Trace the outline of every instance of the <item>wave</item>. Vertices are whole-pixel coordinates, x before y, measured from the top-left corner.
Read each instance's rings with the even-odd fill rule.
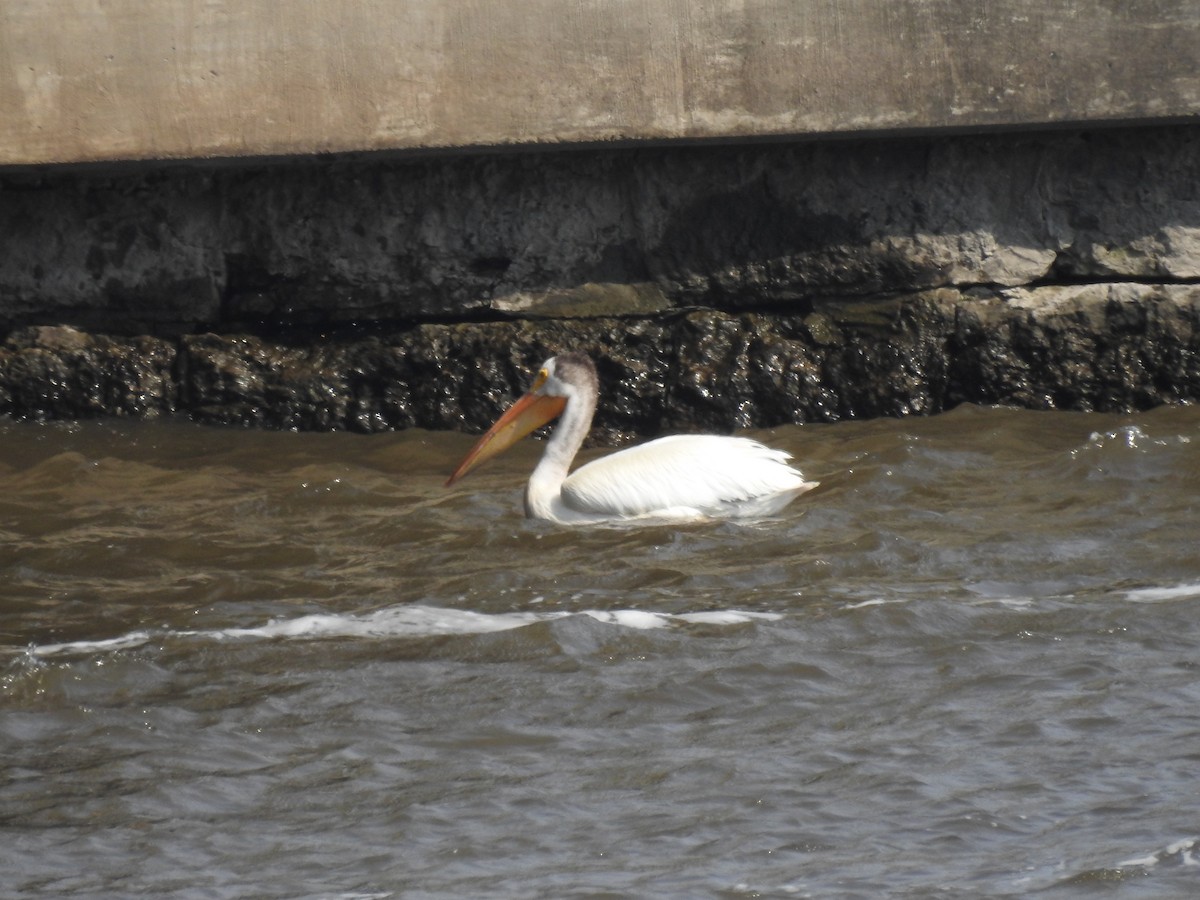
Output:
[[[1135,589],[1126,592],[1126,599],[1132,602],[1143,603],[1153,603],[1166,602],[1194,598],[1200,596],[1200,583],[1192,583],[1166,587],[1158,587]]]
[[[754,621],[772,621],[782,618],[781,614],[735,610],[719,610],[684,613],[667,613],[637,610],[588,610],[577,612],[518,612],[494,614],[420,605],[391,607],[364,614],[307,614],[293,618],[275,619],[258,626],[202,630],[137,630],[114,638],[74,641],[30,646],[27,652],[36,657],[112,652],[131,649],[164,639],[179,638],[217,640],[352,638],[416,638],[450,635],[470,635],[509,630],[576,615],[587,616],[607,625],[640,630],[664,628],[682,624],[721,626],[739,625]]]

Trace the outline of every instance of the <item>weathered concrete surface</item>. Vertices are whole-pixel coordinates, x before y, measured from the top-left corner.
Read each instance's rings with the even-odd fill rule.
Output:
[[[144,416],[182,412],[202,422],[307,429],[482,428],[524,389],[535,365],[551,353],[579,348],[596,356],[604,385],[595,438],[604,443],[665,430],[726,429],[857,417],[936,413],[964,402],[1009,404],[1040,409],[1126,411],[1168,402],[1200,402],[1200,284],[1160,286],[1116,283],[1012,289],[941,289],[871,301],[820,304],[808,314],[771,315],[692,310],[650,320],[573,319],[423,326],[378,336],[343,338],[302,346],[248,336],[193,335],[178,340],[96,337],[65,328],[32,328],[16,333],[0,350],[0,413],[32,418],[110,414]]]
[[[205,0],[105,0],[5,0],[0,10],[0,165],[109,160],[293,154],[345,151],[807,135],[1181,118],[1200,116],[1200,7],[1192,0],[1041,0],[822,0],[800,3],[775,0],[528,0],[516,4],[478,0]]]
[[[0,176],[0,330],[36,324],[71,324],[94,331],[174,335],[210,330],[232,332],[523,315],[652,315],[655,311],[701,306],[723,309],[805,309],[822,297],[859,297],[967,285],[1018,285],[1067,279],[1186,280],[1200,278],[1200,125],[1157,128],[833,143],[592,151],[567,154],[514,154],[407,161],[332,161],[259,167],[169,168],[104,173],[34,172]]]

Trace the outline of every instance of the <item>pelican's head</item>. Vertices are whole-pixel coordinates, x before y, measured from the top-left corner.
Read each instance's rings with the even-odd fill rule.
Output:
[[[569,352],[552,357],[544,362],[540,368],[528,393],[536,393],[549,397],[560,397],[569,402],[577,397],[581,399],[598,394],[598,378],[594,364],[589,357],[581,353]]]
[[[504,451],[539,427],[558,417],[572,400],[585,397],[589,391],[594,401],[598,382],[594,365],[587,356],[577,353],[565,353],[546,360],[539,369],[528,392],[511,406],[477,442],[447,481],[445,486],[450,486],[483,463]]]

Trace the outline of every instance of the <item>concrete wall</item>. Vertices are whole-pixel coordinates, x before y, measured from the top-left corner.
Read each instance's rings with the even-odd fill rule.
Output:
[[[706,139],[1191,118],[1200,115],[1200,3],[1191,0],[708,0],[239,0],[5,0],[0,5],[0,165],[582,142]]]
[[[468,154],[416,159],[362,158],[245,165],[131,167],[115,173],[53,169],[0,174],[0,332],[25,325],[71,324],[108,333],[173,335],[198,330],[323,329],[347,324],[541,316],[647,315],[701,306],[731,310],[808,308],[818,298],[853,299],[943,287],[1018,286],[1058,280],[1200,281],[1200,125],[1071,132],[683,147],[628,148],[559,153]]]

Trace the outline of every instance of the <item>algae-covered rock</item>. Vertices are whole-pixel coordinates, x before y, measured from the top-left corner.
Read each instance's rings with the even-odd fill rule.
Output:
[[[549,355],[573,348],[596,358],[603,386],[593,440],[606,443],[667,431],[721,430],[786,423],[934,413],[962,403],[1007,404],[1040,409],[1127,410],[1200,399],[1200,284],[1099,283],[1009,288],[996,287],[948,288],[844,302],[821,300],[800,311],[731,312],[708,309],[662,312],[646,317],[566,317],[349,329],[317,336],[302,330],[286,336],[205,333],[173,339],[93,334],[70,327],[34,326],[12,332],[0,350],[0,415],[40,419],[109,415],[147,417],[179,411],[203,422],[312,430],[349,429],[368,432],[409,427],[481,431],[525,389],[536,366]]]
[[[175,344],[151,337],[114,338],[88,334],[70,327],[34,327],[14,332],[0,348],[0,415],[38,420],[113,416],[152,417],[176,410],[178,395],[173,369],[176,356]]]
[[[202,422],[297,429],[375,431],[411,427],[481,431],[526,388],[538,364],[549,355],[573,348],[596,358],[603,387],[592,440],[606,444],[667,431],[719,431],[801,422],[934,413],[965,402],[1037,408],[1118,411],[1200,399],[1200,285],[1095,284],[1013,289],[934,290],[802,315],[694,311],[649,319],[602,318],[425,325],[375,334],[346,333],[314,343],[246,335],[193,335],[173,345],[156,338],[99,336],[65,328],[33,328],[14,334],[0,351],[0,413],[32,418],[120,415],[151,416],[178,410]]]

